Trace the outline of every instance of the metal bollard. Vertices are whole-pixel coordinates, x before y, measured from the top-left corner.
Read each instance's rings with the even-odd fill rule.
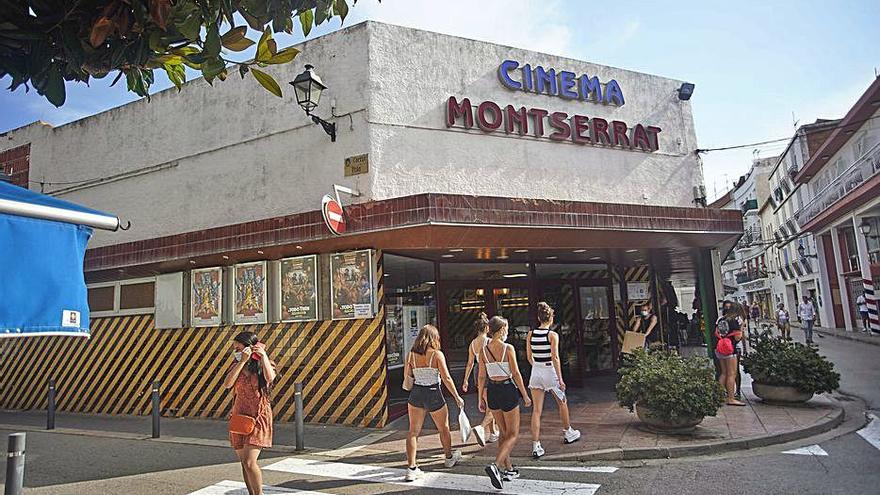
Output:
[[[21,495],[23,492],[23,483],[25,463],[25,453],[26,433],[13,433],[8,436],[8,448],[4,495]]]
[[[160,438],[160,394],[159,396],[160,385],[160,381],[155,381],[152,390],[152,438]]]
[[[302,387],[302,383],[297,381],[294,385],[295,393],[295,413],[296,423],[295,427],[296,439],[295,450],[300,451],[304,450],[304,429],[303,410]]]
[[[47,430],[51,430],[55,429],[55,414],[56,410],[55,395],[55,383],[54,379],[49,379],[48,397],[47,416]]]

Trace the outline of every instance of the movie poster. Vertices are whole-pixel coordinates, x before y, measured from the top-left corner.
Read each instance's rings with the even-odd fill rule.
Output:
[[[267,298],[266,289],[266,265],[264,261],[250,263],[238,264],[234,266],[234,286],[235,292],[233,319],[234,324],[261,324],[267,322],[266,302]]]
[[[356,319],[373,317],[373,283],[371,254],[369,250],[348,252],[332,254],[330,260],[331,291],[332,319]]]
[[[395,369],[403,366],[405,357],[404,340],[403,306],[396,304],[388,304],[386,307],[386,343],[387,363],[388,369]]]
[[[313,255],[280,260],[280,266],[281,320],[287,322],[313,321],[318,319],[317,268],[317,256]]]
[[[218,326],[222,324],[222,268],[212,268],[191,270],[191,326],[196,327]]]

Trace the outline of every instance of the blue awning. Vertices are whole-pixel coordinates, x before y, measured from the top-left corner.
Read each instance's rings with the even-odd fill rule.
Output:
[[[89,310],[83,270],[84,253],[94,227],[115,230],[119,225],[118,219],[111,215],[31,191],[0,180],[0,338],[56,335],[89,336]]]

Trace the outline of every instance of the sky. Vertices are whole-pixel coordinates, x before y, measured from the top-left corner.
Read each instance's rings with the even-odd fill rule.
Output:
[[[351,10],[345,26],[369,19],[499,43],[687,81],[696,84],[692,102],[699,148],[716,148],[790,137],[797,126],[823,118],[841,118],[873,80],[880,67],[877,33],[880,25],[880,4],[877,0],[793,1],[687,2],[611,2],[530,0],[360,0]],[[124,80],[111,89],[112,76],[86,85],[68,83],[67,102],[57,109],[33,91],[7,91],[9,78],[0,79],[0,133],[40,120],[59,126],[138,99],[125,90]],[[707,192],[710,200],[723,194],[737,177],[748,172],[753,158],[780,155],[787,143],[782,143],[702,154]],[[338,18],[311,31],[309,39],[341,28]],[[302,33],[277,37],[279,48],[303,40]],[[171,84],[159,74],[152,91],[161,91]]]

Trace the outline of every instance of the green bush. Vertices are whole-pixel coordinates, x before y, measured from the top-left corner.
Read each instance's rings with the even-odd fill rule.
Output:
[[[750,337],[751,351],[740,359],[745,371],[751,375],[754,381],[761,384],[793,387],[803,392],[816,393],[830,392],[839,388],[840,374],[834,371],[834,365],[818,353],[817,349],[772,335],[770,331],[763,331]]]
[[[715,416],[724,401],[724,391],[714,377],[714,369],[707,358],[694,357],[685,359],[674,353],[660,350],[648,352],[638,349],[631,355],[625,355],[624,362],[619,371],[620,377],[616,387],[616,391],[619,404],[632,410],[637,403],[649,410],[652,416],[668,421],[709,416]]]

